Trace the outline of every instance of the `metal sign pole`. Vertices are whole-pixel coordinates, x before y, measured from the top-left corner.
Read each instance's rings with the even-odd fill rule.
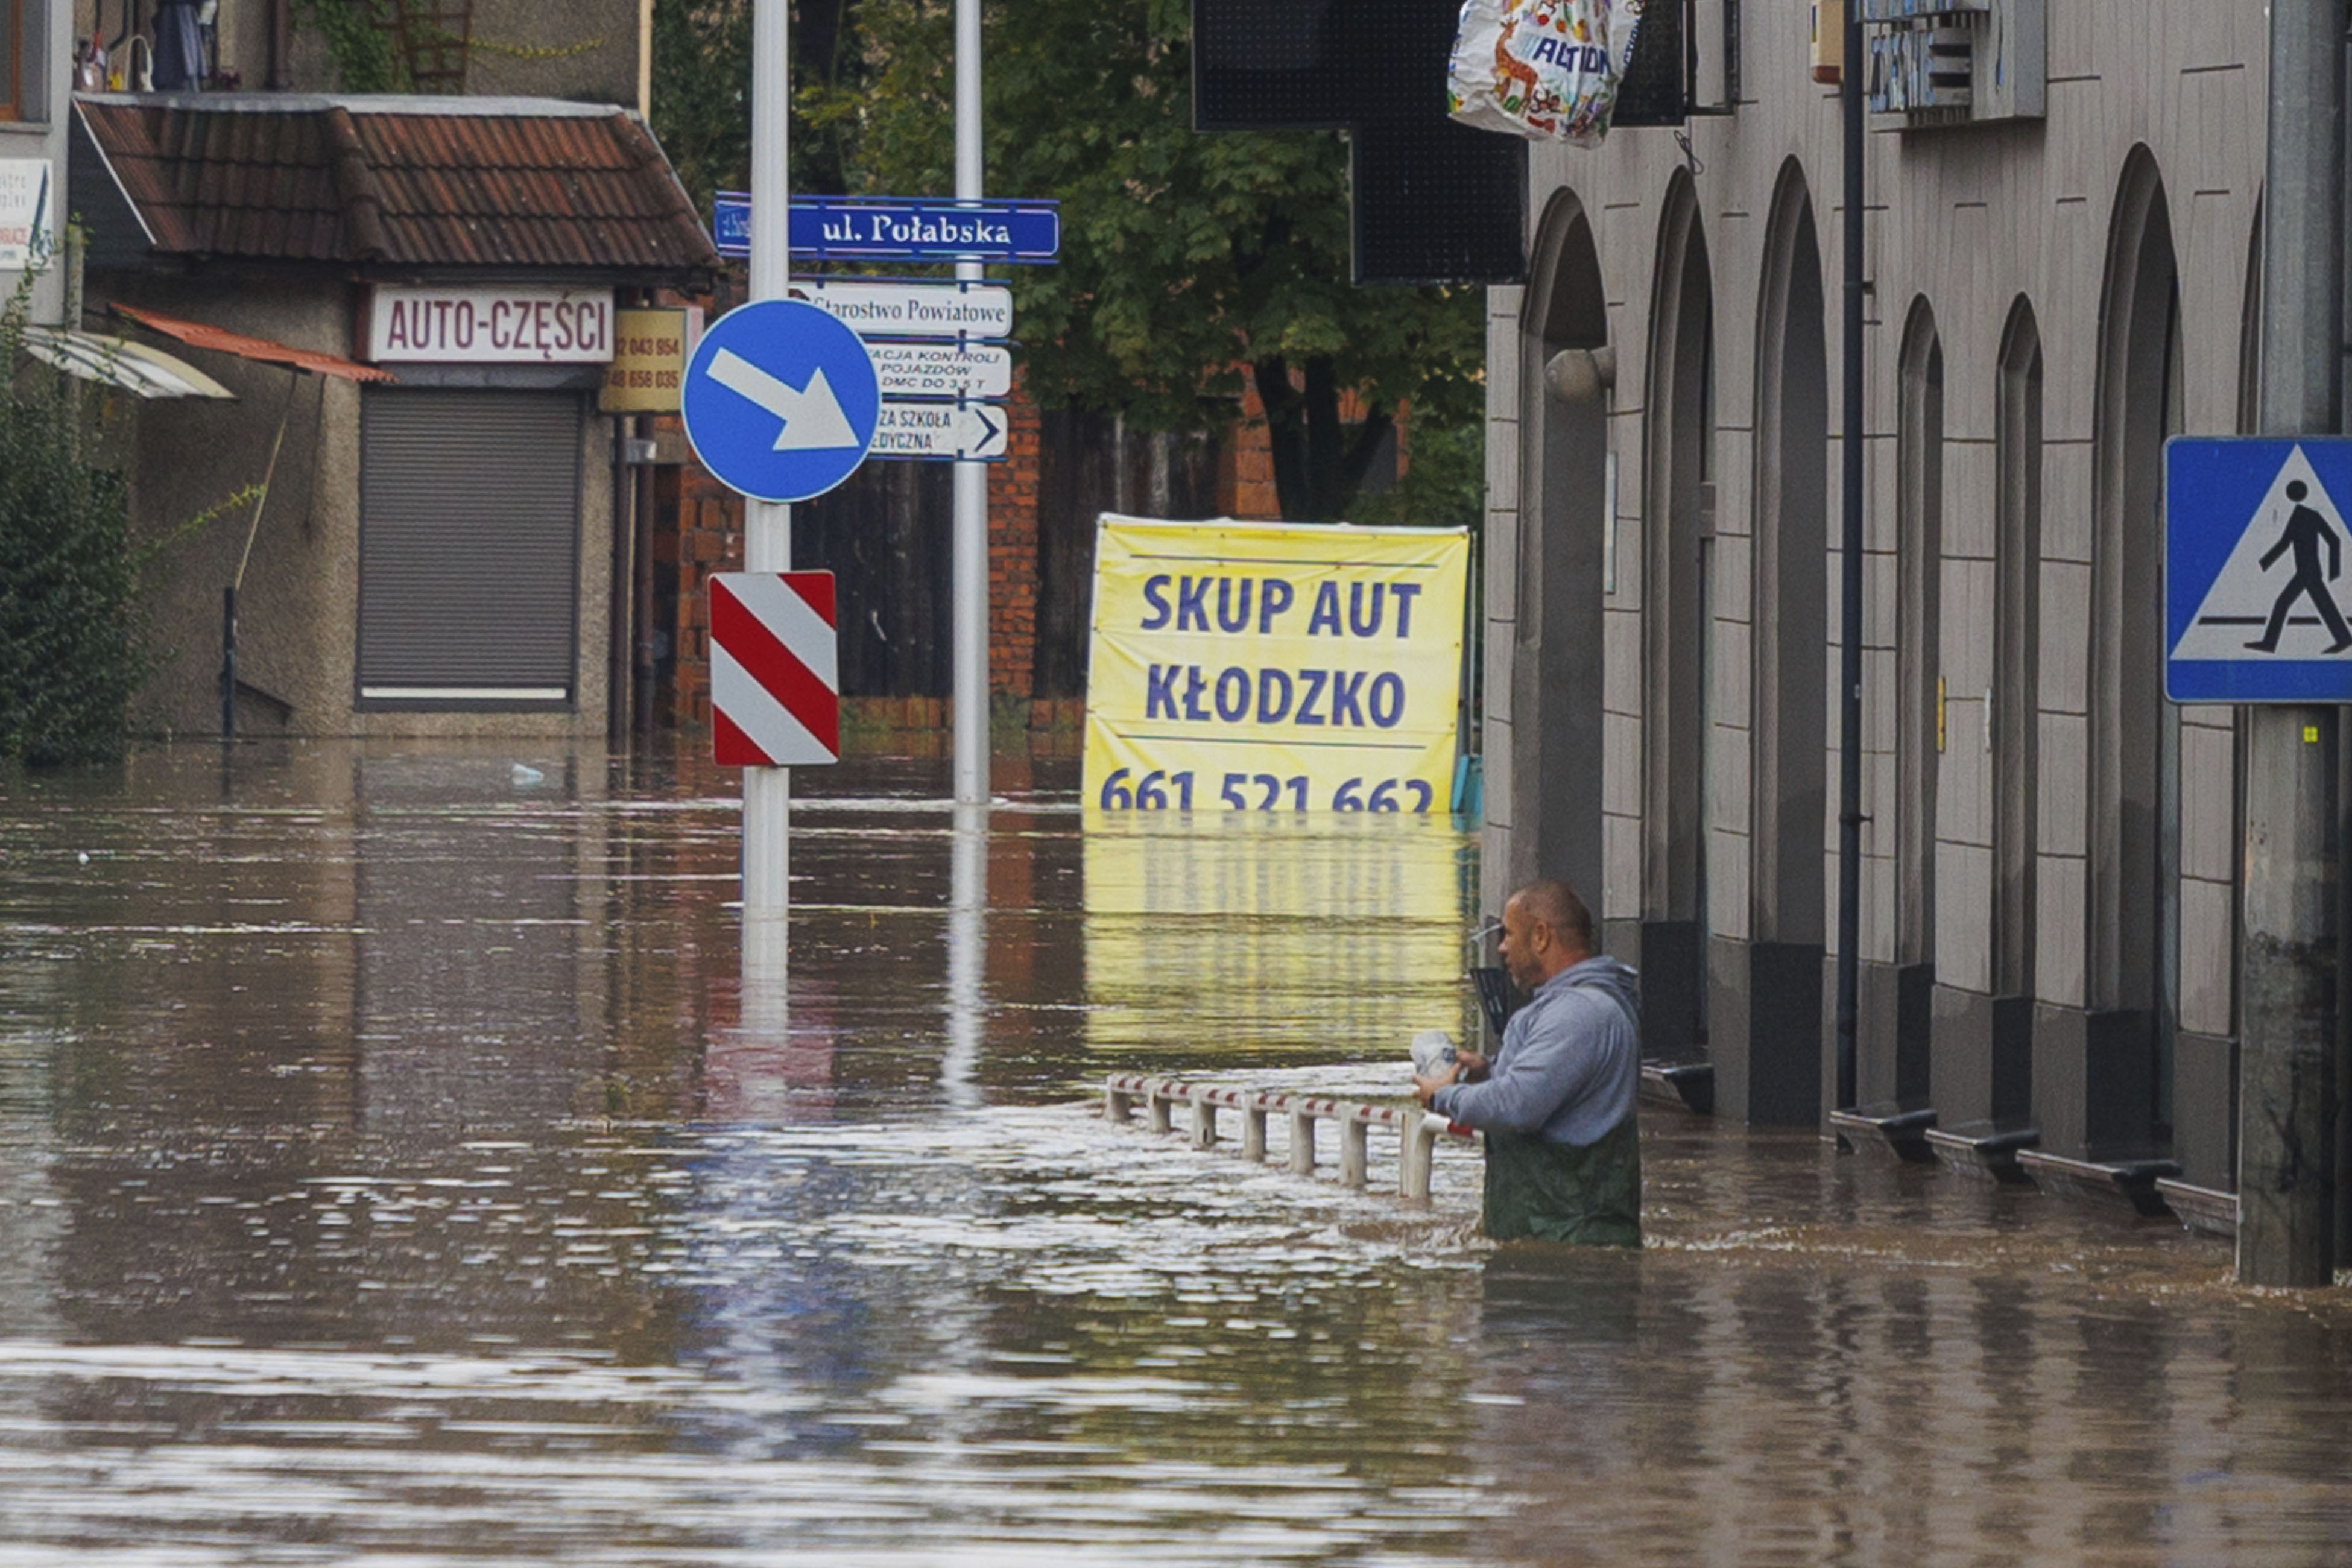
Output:
[[[2336,710],[2331,707],[2254,706],[2240,709],[2247,730],[2242,953],[2238,1276],[2246,1284],[2300,1287],[2328,1285],[2334,1268],[2337,921],[2336,825]],[[2344,278],[2346,0],[2274,0],[2271,9],[2270,103],[2263,246],[2261,429],[2267,435],[2315,435],[2341,429],[2338,385]]]
[[[751,43],[751,297],[781,300],[792,274],[793,180],[787,153],[791,142],[791,0],[757,0]],[[743,768],[743,909],[748,934],[752,915],[792,907],[789,843],[793,820],[793,770]],[[748,572],[790,572],[793,567],[793,508],[769,500],[743,500],[743,568]]]
[[[954,465],[953,553],[953,622],[954,799],[961,806],[982,805],[990,798],[988,510],[987,465],[979,461],[959,461]],[[956,0],[955,195],[961,199],[981,199],[984,186],[981,134],[981,23],[979,0]],[[977,282],[984,273],[980,262],[958,262],[958,279]]]
[[[788,0],[756,0],[753,39],[750,293],[753,301],[785,298],[789,278],[790,189],[788,158],[789,72]],[[782,942],[781,921],[760,918],[782,915],[789,909],[790,769],[751,766],[743,770],[742,898],[747,974],[752,966],[755,941]],[[746,570],[780,573],[791,567],[791,506],[746,498]]]

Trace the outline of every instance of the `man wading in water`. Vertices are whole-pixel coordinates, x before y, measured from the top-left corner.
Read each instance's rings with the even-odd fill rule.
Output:
[[[1413,1079],[1415,1095],[1430,1110],[1486,1133],[1485,1229],[1490,1237],[1639,1247],[1640,1171],[1635,1105],[1639,1075],[1637,975],[1622,962],[1594,954],[1591,911],[1567,882],[1545,879],[1518,889],[1505,905],[1500,955],[1512,979],[1532,1000],[1511,1017],[1493,1061],[1462,1051],[1450,1065]]]

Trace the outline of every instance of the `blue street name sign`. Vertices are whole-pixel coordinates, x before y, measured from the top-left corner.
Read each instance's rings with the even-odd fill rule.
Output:
[[[2175,702],[2352,703],[2352,438],[2323,437],[2173,437],[2166,447],[2165,688]]]
[[[1047,263],[1056,258],[1060,235],[1058,205],[1050,201],[916,199],[851,197],[798,197],[791,205],[788,242],[793,255],[814,258]],[[720,192],[714,200],[713,237],[721,255],[749,255],[751,199],[742,193]]]
[[[680,400],[686,432],[700,462],[723,483],[751,499],[787,503],[810,499],[837,487],[860,465],[874,439],[882,415],[878,379],[870,355],[857,334],[822,309],[796,300],[771,300],[746,304],[726,313],[708,329],[688,366]]]

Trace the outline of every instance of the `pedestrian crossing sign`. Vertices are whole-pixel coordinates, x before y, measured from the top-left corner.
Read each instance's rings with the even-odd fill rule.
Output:
[[[2174,437],[2166,447],[2166,692],[2176,702],[2339,703],[2352,701],[2352,438]]]

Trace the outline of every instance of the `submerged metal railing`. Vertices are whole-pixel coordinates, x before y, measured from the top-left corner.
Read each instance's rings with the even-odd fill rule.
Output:
[[[1104,1089],[1104,1116],[1114,1123],[1129,1121],[1139,1100],[1144,1104],[1150,1131],[1175,1131],[1175,1106],[1190,1108],[1189,1138],[1194,1148],[1210,1149],[1220,1141],[1218,1115],[1226,1110],[1242,1116],[1241,1157],[1255,1162],[1265,1161],[1267,1119],[1279,1114],[1288,1120],[1288,1167],[1295,1173],[1311,1176],[1317,1166],[1317,1123],[1330,1121],[1339,1128],[1339,1173],[1343,1185],[1360,1189],[1369,1186],[1370,1130],[1376,1125],[1398,1133],[1398,1193],[1407,1205],[1428,1205],[1435,1145],[1442,1136],[1469,1142],[1469,1135],[1453,1132],[1448,1120],[1422,1110],[1192,1083],[1180,1079],[1126,1074],[1108,1077]]]

